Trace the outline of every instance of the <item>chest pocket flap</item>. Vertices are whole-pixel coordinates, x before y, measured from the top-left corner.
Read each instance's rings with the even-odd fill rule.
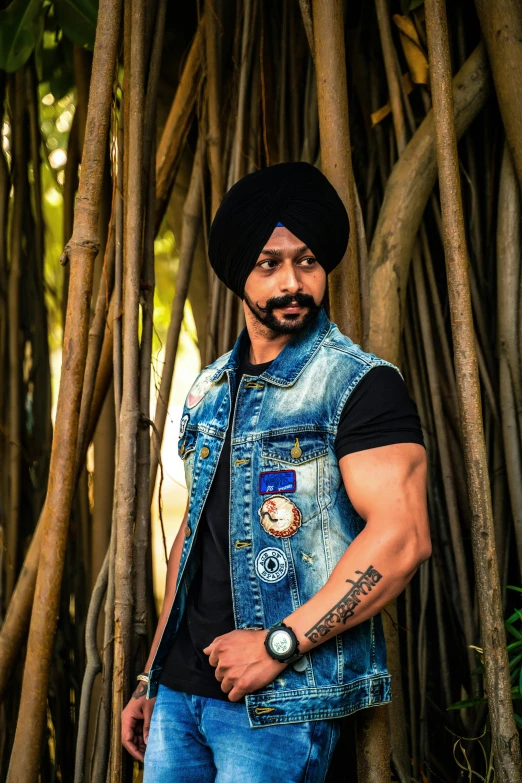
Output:
[[[178,453],[180,457],[185,460],[189,454],[195,450],[196,446],[197,435],[197,431],[192,430],[187,428],[183,436],[179,439],[178,444]]]
[[[268,459],[286,463],[292,465],[299,465],[308,461],[327,454],[328,449],[326,433],[311,431],[297,431],[293,432],[267,436],[262,438],[262,457]]]

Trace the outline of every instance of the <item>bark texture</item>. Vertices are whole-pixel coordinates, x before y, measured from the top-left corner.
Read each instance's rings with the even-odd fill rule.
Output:
[[[10,783],[33,782],[37,777],[40,760],[40,751],[46,712],[49,670],[57,620],[59,595],[64,561],[68,526],[74,487],[74,473],[81,395],[87,350],[87,340],[94,261],[98,250],[98,216],[112,95],[113,77],[116,61],[120,6],[118,0],[100,3],[86,131],[86,144],[75,215],[73,235],[63,252],[72,267],[65,328],[62,370],[43,528],[41,553],[31,622],[19,715],[8,776]]]
[[[520,783],[522,779],[522,763],[519,737],[513,714],[508,654],[504,625],[486,453],[468,271],[468,260],[461,194],[448,33],[444,0],[426,0],[425,4],[435,133],[441,198],[443,230],[458,398],[460,410],[469,506],[471,511],[472,540],[486,681],[496,776],[499,783]]]

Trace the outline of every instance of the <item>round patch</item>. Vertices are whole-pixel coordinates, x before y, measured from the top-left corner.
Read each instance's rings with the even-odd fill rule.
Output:
[[[195,407],[203,398],[212,386],[211,378],[213,377],[215,370],[208,370],[202,372],[198,377],[188,393],[186,405],[189,409]]]
[[[285,495],[273,495],[265,499],[259,510],[260,522],[267,533],[279,538],[286,538],[294,535],[297,531],[301,524],[302,518],[301,512],[293,501]]]
[[[284,578],[288,571],[288,561],[286,555],[281,549],[275,548],[265,548],[259,552],[256,558],[255,565],[256,572],[260,579],[266,582],[271,583],[277,582]]]

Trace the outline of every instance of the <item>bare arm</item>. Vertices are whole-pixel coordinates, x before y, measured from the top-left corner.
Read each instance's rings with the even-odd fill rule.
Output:
[[[155,699],[146,700],[147,685],[140,681],[122,714],[122,744],[134,758],[143,761]],[[174,598],[176,585],[188,514],[188,502],[185,512],[171,549],[167,567],[165,595],[156,630],[147,661],[145,667],[145,672],[149,671],[167,621]]]
[[[340,467],[347,492],[356,510],[366,521],[366,525],[341,557],[325,585],[314,596],[285,619],[286,624],[291,626],[299,639],[301,652],[306,652],[335,635],[375,615],[403,591],[423,561],[431,556],[431,546],[426,498],[426,482],[427,464],[425,448],[418,444],[403,443],[374,448],[347,455],[340,460]]]
[[[423,561],[429,558],[431,550],[426,494],[427,459],[424,447],[418,444],[401,443],[360,451],[343,457],[339,464],[347,492],[355,509],[366,522],[364,529],[356,536],[338,562],[324,586],[310,599],[283,620],[296,632],[301,652],[307,652],[328,639],[376,614],[405,588]],[[209,662],[216,667],[216,677],[232,702],[270,683],[286,666],[271,659],[264,647],[265,630],[237,630],[217,638],[204,650],[209,656]]]

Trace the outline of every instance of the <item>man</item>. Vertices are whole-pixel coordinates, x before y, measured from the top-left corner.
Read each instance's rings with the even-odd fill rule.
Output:
[[[122,741],[133,757],[145,760],[144,781],[323,782],[339,732],[339,718],[361,708],[391,701],[391,691],[380,610],[402,591],[431,550],[426,501],[426,455],[417,412],[397,367],[363,350],[329,321],[324,308],[328,273],[342,260],[348,241],[348,217],[339,196],[323,174],[306,163],[292,163],[273,166],[244,177],[227,193],[212,224],[208,257],[219,278],[243,299],[246,326],[233,349],[201,372],[188,395],[181,420],[179,453],[184,462],[190,501],[170,555],[164,604],[145,672],[122,716]]]

